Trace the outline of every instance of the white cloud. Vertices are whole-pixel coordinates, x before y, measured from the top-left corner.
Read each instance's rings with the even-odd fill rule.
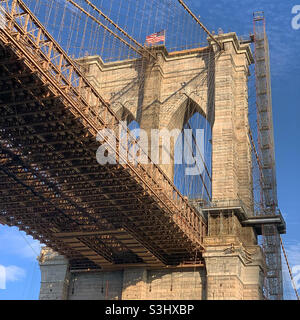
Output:
[[[5,289],[6,287],[6,270],[4,266],[0,265],[0,289]]]
[[[13,282],[21,280],[24,278],[26,273],[25,270],[17,266],[13,265],[8,266],[6,267],[2,265],[0,265],[0,289],[6,289],[6,284],[9,282]]]
[[[6,281],[8,282],[12,282],[20,280],[25,276],[25,270],[17,266],[13,265],[6,267]]]

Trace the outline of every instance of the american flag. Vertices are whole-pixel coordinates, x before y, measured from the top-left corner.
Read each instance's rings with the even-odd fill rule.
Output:
[[[155,43],[163,41],[165,41],[165,30],[161,30],[163,31],[157,32],[155,33],[147,36],[146,38],[146,42],[149,43]]]

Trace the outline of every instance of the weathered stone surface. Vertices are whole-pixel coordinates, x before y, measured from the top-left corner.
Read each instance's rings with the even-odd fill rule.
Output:
[[[39,259],[40,266],[41,272],[41,284],[39,300],[66,300],[68,296],[69,281],[70,275],[68,271],[68,261],[62,256],[58,254],[52,250],[46,247],[44,247],[41,252]]]

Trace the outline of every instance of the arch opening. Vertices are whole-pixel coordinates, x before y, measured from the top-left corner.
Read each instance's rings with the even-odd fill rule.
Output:
[[[174,183],[181,193],[186,196],[191,200],[203,201],[205,203],[211,201],[212,185],[212,129],[211,125],[207,119],[205,113],[201,107],[192,100],[188,99],[185,107],[184,114],[181,115],[181,119],[177,118],[177,122],[182,122],[181,134],[176,140],[174,148]]]

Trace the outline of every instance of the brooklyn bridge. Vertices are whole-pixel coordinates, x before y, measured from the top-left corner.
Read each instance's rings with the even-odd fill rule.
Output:
[[[143,1],[31,0],[0,0],[0,7],[0,223],[17,227],[45,245],[39,257],[42,275],[40,299],[283,299],[280,234],[285,233],[285,223],[278,207],[275,165],[268,43],[263,12],[253,14],[254,30],[248,38],[241,38],[234,32],[211,32],[182,0]],[[249,79],[252,74],[255,82],[256,113],[254,122],[249,117]],[[96,154],[100,149],[115,156],[114,161],[99,163]],[[197,137],[197,129],[203,130],[201,151]],[[191,153],[192,163],[183,163],[185,153]],[[157,154],[148,152],[155,143],[159,146]],[[191,175],[184,174],[191,166],[198,172]],[[165,132],[172,132],[170,141],[164,138]],[[142,141],[142,131],[147,137],[146,148]],[[188,131],[191,139],[187,139],[180,133]],[[166,152],[170,161],[161,161]],[[153,130],[162,133],[154,139]],[[135,161],[142,156],[145,161]],[[135,156],[129,157],[134,149]]]

